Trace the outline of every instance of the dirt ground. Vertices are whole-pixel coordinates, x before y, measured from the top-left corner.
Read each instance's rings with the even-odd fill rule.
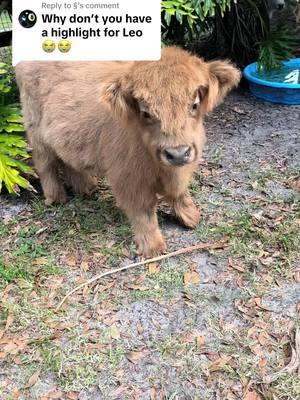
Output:
[[[130,229],[124,214],[116,208],[108,187],[103,182],[99,191],[90,198],[73,197],[66,206],[45,207],[40,194],[24,194],[16,199],[2,196],[0,200],[0,247],[0,399],[59,399],[102,400],[119,399],[264,400],[295,400],[300,398],[300,335],[296,339],[300,313],[300,265],[299,261],[300,227],[299,177],[300,167],[300,108],[261,103],[243,90],[232,94],[206,121],[208,140],[204,160],[190,187],[196,202],[201,206],[203,217],[196,231],[185,230],[162,206],[159,216],[170,251],[201,242],[210,243],[222,240],[228,245],[223,249],[189,254],[108,277],[72,295],[57,313],[55,307],[67,292],[96,274],[131,263],[135,258]]]

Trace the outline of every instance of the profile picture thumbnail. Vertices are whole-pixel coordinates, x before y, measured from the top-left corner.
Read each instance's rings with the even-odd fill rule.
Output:
[[[27,28],[31,28],[35,25],[37,21],[37,17],[35,13],[33,11],[29,10],[25,10],[21,12],[19,16],[19,22],[22,27]]]

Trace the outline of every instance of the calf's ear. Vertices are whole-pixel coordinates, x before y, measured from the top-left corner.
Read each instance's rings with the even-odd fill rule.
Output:
[[[241,77],[240,71],[228,61],[214,61],[208,63],[209,77],[208,87],[204,89],[205,91],[202,102],[202,110],[205,114],[209,112],[222,102],[227,93],[232,89],[238,85]]]
[[[100,101],[104,102],[110,109],[113,114],[119,119],[125,121],[129,121],[130,117],[136,108],[136,102],[129,90],[121,79],[113,82],[110,82],[104,85],[101,96]]]

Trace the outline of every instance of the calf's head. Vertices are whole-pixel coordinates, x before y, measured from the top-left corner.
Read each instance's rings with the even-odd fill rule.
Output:
[[[182,166],[194,162],[201,151],[204,135],[202,122],[203,116],[221,102],[228,91],[238,84],[240,77],[240,72],[227,61],[216,61],[207,63],[178,48],[170,47],[162,50],[162,58],[158,61],[133,63],[127,72],[106,85],[101,99],[108,103],[116,118],[126,127],[134,127],[133,131],[140,135],[144,144],[156,162],[168,167],[173,166]]]

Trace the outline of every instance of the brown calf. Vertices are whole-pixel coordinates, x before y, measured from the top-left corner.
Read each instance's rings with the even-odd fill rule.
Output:
[[[166,245],[159,228],[156,215],[157,195],[162,195],[171,205],[175,214],[186,227],[195,228],[199,220],[199,212],[188,193],[188,184],[197,166],[205,141],[205,134],[202,121],[204,115],[222,101],[227,92],[239,83],[240,73],[228,61],[216,61],[208,63],[178,48],[170,47],[162,50],[161,61],[145,62],[94,62],[58,63],[26,62],[18,64],[16,71],[21,94],[25,125],[30,143],[33,148],[33,156],[36,169],[40,177],[47,204],[67,201],[64,183],[73,187],[75,192],[85,193],[90,191],[94,184],[93,176],[106,176],[119,206],[124,209],[132,225],[138,252],[146,256],[166,250]]]

